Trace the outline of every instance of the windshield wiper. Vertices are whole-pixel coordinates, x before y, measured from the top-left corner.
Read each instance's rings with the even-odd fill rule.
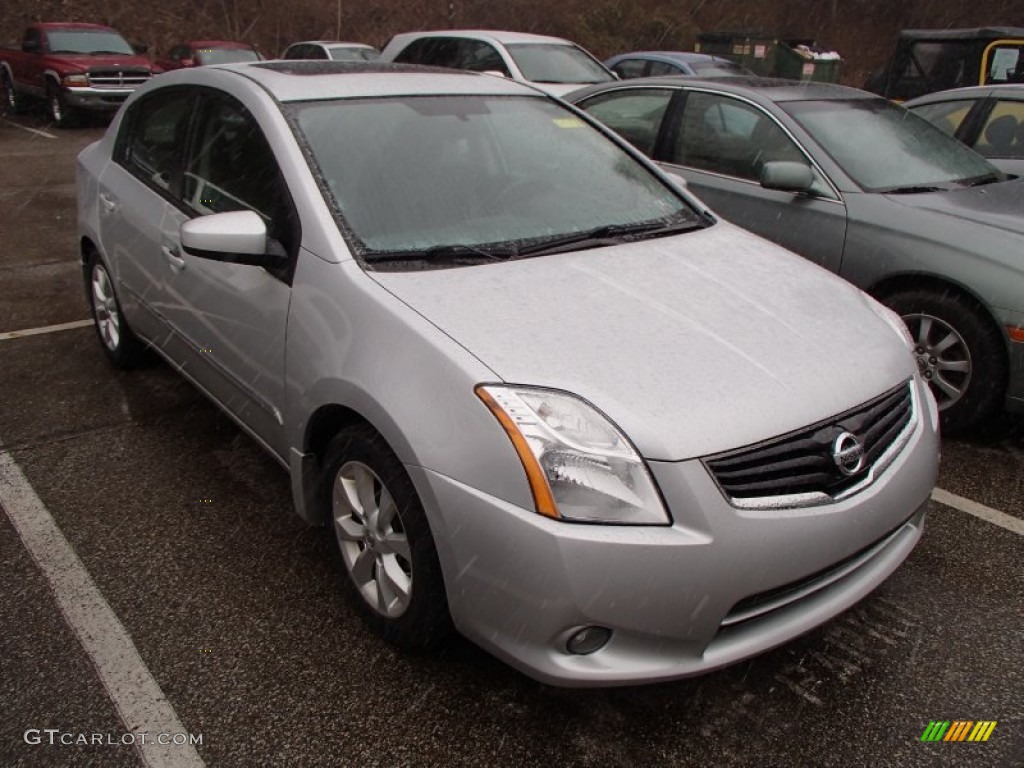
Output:
[[[907,185],[879,190],[884,194],[913,194],[947,191],[951,189],[947,186],[933,185]]]
[[[588,247],[598,247],[614,245],[624,242],[633,235],[641,235],[648,237],[661,237],[704,228],[714,221],[702,218],[695,221],[686,221],[681,223],[667,224],[663,222],[648,222],[618,225],[606,225],[589,230],[548,239],[533,245],[519,248],[519,256],[535,256],[556,253],[577,246]]]
[[[133,54],[122,52],[124,51],[100,50],[89,51],[89,55],[123,55],[128,56]]]
[[[997,182],[1004,180],[1005,176],[999,173],[991,172],[980,176],[960,180],[959,184],[966,187],[975,187]]]
[[[501,261],[512,259],[518,255],[518,250],[511,246],[505,246],[489,248],[464,244],[435,245],[423,250],[413,250],[375,253],[367,255],[367,261],[372,263],[381,262],[421,261],[433,263],[467,264],[478,263],[482,260]]]

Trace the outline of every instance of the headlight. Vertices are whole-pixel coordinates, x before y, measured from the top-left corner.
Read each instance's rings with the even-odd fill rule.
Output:
[[[668,524],[670,520],[645,463],[622,432],[596,409],[580,399],[566,393],[536,388],[481,385],[474,390],[505,429],[523,464],[532,491],[537,512],[550,517],[576,521],[642,524]]]
[[[89,81],[87,76],[83,74],[73,74],[64,76],[62,80],[63,85],[71,87],[85,87],[89,86]]]

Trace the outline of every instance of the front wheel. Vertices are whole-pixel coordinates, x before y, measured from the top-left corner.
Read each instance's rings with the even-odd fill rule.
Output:
[[[76,116],[72,107],[68,105],[63,91],[52,81],[47,88],[47,103],[49,115],[52,122],[59,128],[66,128],[74,125]]]
[[[128,369],[136,366],[144,359],[144,348],[132,332],[122,313],[120,305],[114,292],[113,282],[105,266],[95,253],[89,259],[87,271],[89,282],[87,288],[95,329],[104,351],[116,367]]]
[[[450,634],[451,624],[443,581],[435,545],[424,510],[408,474],[382,437],[366,424],[343,429],[329,444],[324,460],[324,499],[330,502],[332,526],[347,589],[367,622],[386,639],[403,648],[433,647]]]
[[[902,317],[914,342],[914,352],[921,375],[928,383],[938,403],[943,430],[950,433],[976,426],[998,409],[1005,388],[1006,378],[1005,355],[1001,339],[978,307],[959,294],[920,289],[899,293],[884,299],[884,303]]]

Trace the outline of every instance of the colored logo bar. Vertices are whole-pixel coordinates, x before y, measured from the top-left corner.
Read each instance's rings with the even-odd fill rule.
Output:
[[[950,741],[955,742],[983,742],[988,740],[997,724],[997,721],[930,721],[920,738],[924,742]]]

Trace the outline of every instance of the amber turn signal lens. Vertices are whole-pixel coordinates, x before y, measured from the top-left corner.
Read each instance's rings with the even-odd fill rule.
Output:
[[[513,421],[487,391],[481,387],[476,387],[475,392],[497,419],[508,435],[524,467],[533,497],[537,512],[551,518],[560,517],[544,472],[519,429]]]
[[[1007,326],[1007,331],[1012,342],[1024,343],[1024,328],[1015,326]]]

